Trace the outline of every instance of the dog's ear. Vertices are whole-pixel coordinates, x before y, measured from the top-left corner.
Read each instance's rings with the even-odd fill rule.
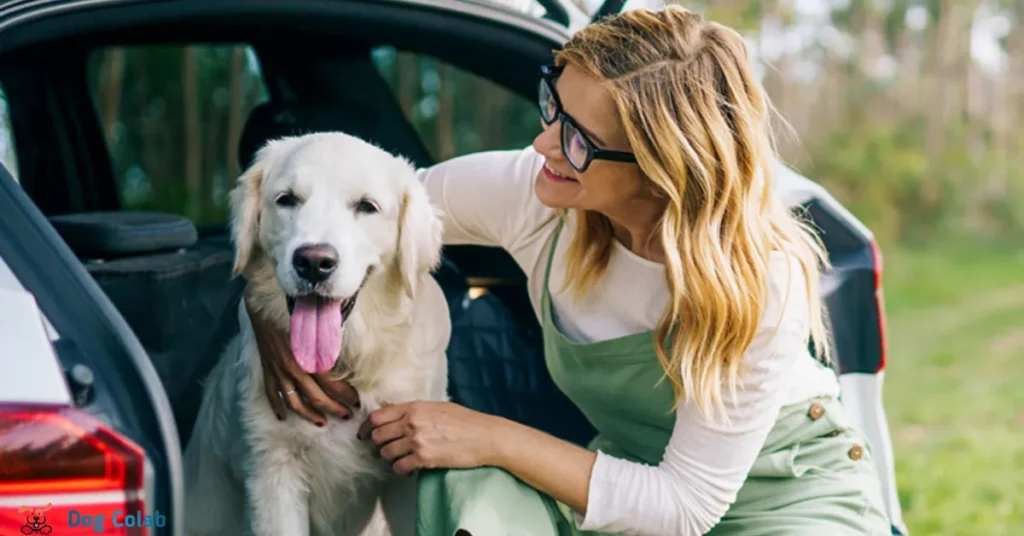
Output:
[[[233,278],[243,273],[253,258],[258,247],[258,241],[262,200],[262,186],[266,164],[264,158],[258,157],[254,164],[249,167],[238,179],[235,187],[231,193],[232,234],[235,244],[236,254],[232,274]]]
[[[442,221],[439,212],[430,201],[425,189],[418,182],[405,190],[400,209],[398,248],[395,258],[395,269],[401,285],[408,296],[413,297],[416,291],[416,283],[423,272],[430,272],[440,264],[443,236]]]
[[[52,503],[46,503],[48,504],[44,507],[40,509],[43,513],[44,512],[51,510],[53,506]]]
[[[18,510],[19,513],[29,512],[33,510],[33,507],[29,506],[20,506]]]

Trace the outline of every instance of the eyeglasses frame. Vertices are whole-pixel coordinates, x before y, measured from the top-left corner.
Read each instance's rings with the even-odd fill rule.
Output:
[[[623,151],[599,149],[573,118],[564,112],[560,98],[555,87],[555,81],[564,69],[564,66],[544,65],[541,69],[541,76],[539,92],[543,90],[545,85],[554,102],[554,111],[553,116],[549,121],[546,117],[544,106],[538,97],[538,104],[541,118],[545,125],[549,126],[556,121],[561,121],[561,129],[559,136],[563,154],[568,162],[576,171],[581,173],[586,171],[594,160],[635,163],[637,158],[634,153]],[[582,166],[575,165],[569,155],[565,142],[565,130],[567,125],[573,127],[584,142],[587,154]]]

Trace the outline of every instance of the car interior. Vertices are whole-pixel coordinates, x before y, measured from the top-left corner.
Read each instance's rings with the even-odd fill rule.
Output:
[[[325,22],[295,24],[303,33],[267,38],[265,21],[235,21],[230,28],[213,21],[193,20],[186,23],[131,26],[127,29],[74,34],[0,56],[0,81],[10,103],[11,120],[18,151],[20,183],[125,318],[153,362],[170,401],[183,446],[188,440],[201,397],[201,383],[230,337],[237,333],[237,308],[244,282],[229,277],[234,255],[226,225],[199,226],[182,214],[125,210],[116,187],[107,139],[85,77],[88,54],[110,47],[160,44],[248,43],[259,62],[268,98],[248,112],[237,147],[238,167],[244,169],[263,142],[280,136],[335,129],[362,137],[426,167],[434,160],[370,58],[375,47],[392,46],[433,55],[533,100],[538,67],[550,49],[539,43],[511,43],[522,35],[509,37],[489,57],[464,46],[483,31],[500,42],[494,28],[473,28],[438,39],[436,32],[408,32],[393,20],[386,29],[363,20],[359,31],[316,32]],[[539,326],[529,305],[522,272],[507,253],[495,248],[461,246],[445,248],[443,264],[435,275],[448,297],[454,330],[449,348],[451,398],[468,406],[518,420],[577,443],[585,443],[594,433],[588,422],[552,383],[543,363]]]

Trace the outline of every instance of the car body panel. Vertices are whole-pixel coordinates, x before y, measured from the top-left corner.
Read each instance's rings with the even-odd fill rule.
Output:
[[[895,475],[895,460],[891,438],[889,433],[883,398],[884,372],[874,373],[849,373],[840,375],[839,379],[843,406],[851,420],[864,435],[871,446],[875,466],[882,484],[882,494],[891,523],[904,534],[908,533],[903,519]]]
[[[0,257],[0,339],[3,343],[0,352],[0,402],[9,401],[49,404],[71,404],[71,395],[67,388],[48,333],[45,320],[32,294],[24,290],[4,261]]]
[[[10,274],[32,299],[60,337],[53,339],[49,350],[35,356],[50,363],[37,363],[42,378],[54,382],[49,391],[70,387],[62,372],[80,366],[87,367],[95,380],[92,397],[83,409],[141,447],[146,453],[144,476],[147,512],[158,511],[166,514],[170,528],[179,526],[183,499],[181,455],[170,405],[153,366],[134,333],[72,252],[6,169],[0,166],[0,245],[3,273]],[[0,360],[5,377],[8,367],[23,366],[13,362],[19,356],[9,356]],[[23,402],[4,392],[0,392],[0,401]],[[5,277],[5,286],[14,287],[10,278]],[[3,345],[10,348],[14,344],[5,339]],[[2,291],[18,294],[18,289]],[[33,336],[28,332],[19,336]]]

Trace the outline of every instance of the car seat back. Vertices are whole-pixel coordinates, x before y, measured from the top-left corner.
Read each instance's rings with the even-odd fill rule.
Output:
[[[183,443],[187,442],[201,397],[200,379],[206,375],[230,337],[237,332],[236,308],[243,286],[243,281],[231,277],[233,253],[230,243],[200,240],[192,222],[181,216],[155,212],[122,211],[72,214],[50,217],[51,223],[104,291],[134,332],[147,352],[162,382],[172,407]]]

